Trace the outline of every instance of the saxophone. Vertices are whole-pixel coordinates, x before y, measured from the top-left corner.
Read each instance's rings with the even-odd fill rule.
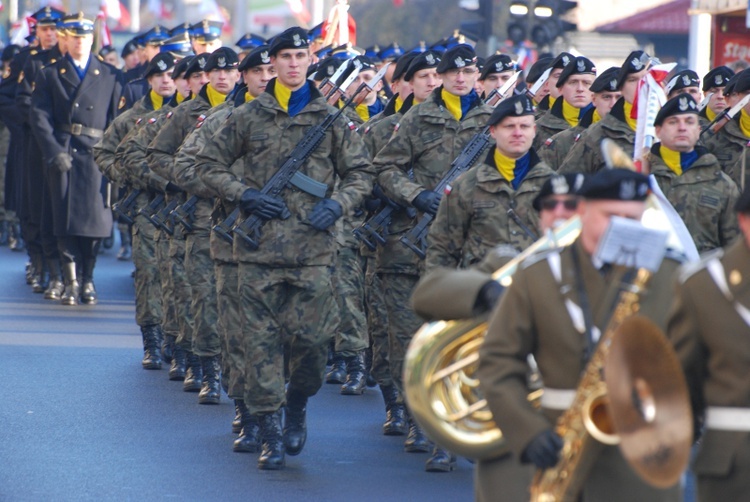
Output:
[[[632,281],[623,283],[621,292],[614,312],[605,332],[599,341],[596,350],[590,359],[580,380],[573,403],[558,419],[555,430],[564,442],[557,465],[551,468],[537,471],[530,487],[532,502],[572,502],[576,500],[591,467],[596,458],[595,452],[602,446],[596,442],[612,445],[618,444],[619,440],[607,408],[608,402],[606,386],[603,376],[604,366],[613,337],[625,319],[637,313],[639,309],[639,300],[652,274],[646,269],[637,269],[635,277]]]

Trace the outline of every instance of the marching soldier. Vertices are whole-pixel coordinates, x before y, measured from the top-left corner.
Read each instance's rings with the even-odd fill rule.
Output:
[[[564,68],[574,60],[575,56],[567,52],[561,52],[558,56],[553,59],[547,67],[540,69],[543,72],[550,68],[551,71],[545,84],[544,83],[542,94],[546,96],[540,100],[537,107],[539,111],[547,111],[551,109],[555,102],[560,97],[561,92],[557,85],[558,80]]]
[[[539,79],[553,60],[552,56],[551,58],[542,57],[535,62],[531,67],[525,78],[525,83],[527,88],[531,88]],[[534,104],[537,109],[537,118],[541,116],[547,109],[540,109],[540,104],[549,94],[546,84],[539,89],[539,90],[533,99]]]
[[[726,246],[733,242],[739,230],[733,208],[740,194],[735,184],[723,171],[717,159],[698,143],[700,128],[696,103],[690,94],[681,94],[667,101],[655,118],[656,134],[660,141],[654,144],[649,155],[649,165],[662,191],[683,220],[700,253]]]
[[[326,197],[318,200],[303,190],[285,188],[278,197],[265,194],[260,190],[277,171],[288,154],[310,127],[321,123],[332,111],[318,91],[306,78],[307,68],[311,62],[306,30],[294,27],[273,38],[269,53],[277,74],[260,97],[238,108],[197,155],[197,166],[205,183],[228,201],[238,201],[244,213],[258,216],[266,221],[256,251],[250,250],[241,239],[235,238],[234,250],[239,262],[239,277],[243,333],[246,339],[245,403],[259,421],[262,449],[258,464],[259,469],[279,469],[285,466],[285,452],[295,456],[302,451],[307,437],[306,418],[307,399],[319,390],[325,370],[328,341],[338,322],[335,297],[329,279],[335,253],[335,236],[330,229],[343,214],[353,211],[371,191],[374,172],[362,141],[351,128],[340,122],[326,131],[326,137],[300,171],[327,186]],[[284,340],[287,336],[290,348],[288,389],[284,391]],[[238,158],[247,160],[241,180],[229,170]],[[336,177],[341,179],[338,192],[331,198]],[[280,413],[285,404],[283,439]],[[291,217],[280,219],[289,211]]]
[[[671,99],[680,94],[689,94],[697,104],[702,100],[701,85],[701,80],[695,71],[687,69],[676,73],[667,83],[664,89],[668,99]]]
[[[727,102],[724,95],[724,90],[729,80],[734,74],[731,69],[725,66],[720,66],[708,72],[704,77],[702,83],[702,90],[705,95],[712,94],[706,107],[699,114],[710,122],[714,120],[717,115],[727,108]]]
[[[31,123],[39,142],[48,170],[53,207],[54,233],[58,239],[66,284],[62,300],[64,305],[76,305],[79,299],[87,304],[95,304],[98,297],[92,280],[100,239],[110,236],[112,225],[112,216],[107,191],[108,184],[99,171],[90,152],[116,114],[118,102],[122,87],[122,78],[119,71],[91,56],[91,46],[93,39],[93,23],[79,15],[78,21],[68,24],[68,51],[65,57],[46,67],[39,73],[32,98]],[[80,266],[83,287],[79,286],[76,266]]]
[[[493,90],[501,88],[517,71],[516,63],[507,54],[496,54],[491,56],[487,59],[482,67],[478,82],[481,84],[483,93],[482,98],[486,99]]]

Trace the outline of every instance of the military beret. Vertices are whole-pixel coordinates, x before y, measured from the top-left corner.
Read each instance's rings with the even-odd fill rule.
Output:
[[[741,194],[734,206],[735,211],[741,213],[750,213],[750,188],[746,188]]]
[[[734,84],[733,93],[741,93],[750,90],[750,67],[738,73],[734,78]]]
[[[307,31],[299,27],[291,27],[274,37],[269,50],[270,56],[275,56],[280,51],[286,49],[305,49],[309,48],[309,43],[307,37]]]
[[[140,37],[143,44],[152,45],[159,45],[165,40],[169,38],[169,30],[163,26],[157,25],[142,35]]]
[[[732,70],[726,66],[719,66],[708,72],[704,77],[702,81],[702,90],[705,92],[712,88],[716,88],[725,87],[730,79],[734,74]]]
[[[403,77],[405,81],[409,82],[416,72],[424,69],[433,68],[437,68],[441,61],[440,56],[437,52],[430,50],[424,52],[415,54],[411,62],[405,72]]]
[[[725,96],[732,95],[735,91],[735,86],[739,74],[735,74],[727,80],[725,87],[723,92]]]
[[[63,18],[65,14],[64,12],[48,5],[40,9],[30,16],[36,20],[36,25],[41,26],[57,25],[58,21]]]
[[[592,176],[586,178],[578,193],[586,199],[599,200],[644,201],[649,193],[649,184],[648,177],[642,174],[629,169],[614,168],[610,169],[602,169]]]
[[[585,174],[579,173],[568,173],[566,174],[555,174],[548,178],[542,186],[539,192],[532,202],[533,208],[537,211],[541,210],[541,200],[552,195],[577,195],[586,178]]]
[[[693,114],[698,115],[699,112],[697,104],[692,96],[686,93],[682,93],[668,100],[661,108],[657,114],[654,123],[655,127],[661,125],[666,118],[676,115],[689,114]]]
[[[509,56],[505,54],[496,54],[491,56],[484,62],[479,79],[482,80],[486,79],[489,75],[511,71],[516,71],[517,66],[514,60]]]
[[[444,54],[437,67],[437,73],[441,74],[453,69],[463,68],[463,67],[477,64],[477,57],[473,48],[466,44],[460,44],[447,50]]]
[[[665,91],[667,95],[673,92],[690,87],[700,87],[701,83],[700,79],[696,72],[688,69],[679,72],[674,75],[665,86]]]
[[[243,71],[266,64],[270,64],[269,45],[260,45],[249,52],[243,59],[237,68],[239,71]]]
[[[263,45],[267,45],[265,38],[259,35],[251,33],[247,33],[241,37],[235,44],[237,46],[242,50],[251,50],[258,47]]]
[[[525,79],[528,84],[533,84],[537,81],[550,65],[554,58],[549,57],[547,58],[539,58],[531,67]]]
[[[619,67],[611,67],[600,74],[594,81],[589,90],[594,93],[605,92],[617,92],[617,76],[619,71]]]
[[[173,72],[173,79],[181,78],[185,79],[188,77],[185,75],[185,72],[195,58],[195,56],[188,56],[176,62]]]
[[[585,57],[580,56],[574,58],[570,63],[565,66],[557,82],[556,87],[561,88],[569,78],[574,75],[596,75],[597,71],[593,62]]]
[[[410,54],[405,54],[398,58],[392,77],[392,81],[402,79],[411,62],[417,54],[412,53],[408,53]]]
[[[383,61],[393,61],[399,58],[404,55],[404,51],[395,41],[389,45],[383,48],[380,52],[378,56]]]
[[[170,53],[177,58],[181,58],[192,54],[193,52],[191,43],[187,32],[183,32],[164,41],[159,47],[160,53]]]
[[[190,34],[193,39],[200,43],[207,43],[216,40],[220,38],[222,29],[224,24],[222,21],[216,21],[205,19],[189,27],[190,29]]]
[[[0,61],[5,62],[11,61],[15,55],[19,53],[21,49],[21,47],[15,44],[11,44],[5,47],[4,47],[0,56]]]
[[[211,54],[203,53],[194,57],[193,57],[190,63],[185,70],[184,78],[187,79],[194,73],[203,72],[207,64],[207,61]]]
[[[167,52],[161,52],[153,57],[148,64],[143,78],[148,78],[155,74],[167,72],[167,71],[175,66],[175,59],[173,55]]]
[[[137,43],[132,39],[126,43],[123,48],[120,54],[123,59],[127,57],[129,55],[137,51],[138,47]]]
[[[499,123],[507,117],[516,117],[528,115],[534,116],[534,108],[530,99],[524,94],[520,94],[511,97],[500,102],[494,109],[487,123],[488,126],[492,126]]]
[[[648,68],[651,58],[646,52],[639,50],[630,53],[629,55],[625,60],[618,73],[618,89],[621,89],[628,75],[640,72]]]
[[[228,70],[237,69],[239,64],[239,59],[237,53],[232,49],[228,47],[220,47],[211,53],[205,64],[204,71],[209,72],[215,70]]]
[[[548,68],[557,69],[562,69],[572,62],[576,58],[570,53],[566,52],[562,52],[556,56],[549,64]]]
[[[112,53],[116,53],[116,50],[114,46],[110,45],[106,45],[101,48],[98,53],[102,58]]]
[[[336,83],[337,85],[341,85],[351,74],[357,67],[360,72],[368,70],[375,70],[375,67],[369,59],[364,56],[358,56],[353,58],[352,58],[347,61],[347,67],[341,75]]]
[[[315,71],[313,79],[317,81],[321,81],[325,79],[333,76],[338,68],[344,63],[337,59],[328,58],[319,62]]]

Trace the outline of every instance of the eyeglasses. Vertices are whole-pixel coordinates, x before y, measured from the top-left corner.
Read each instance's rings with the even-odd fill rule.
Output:
[[[470,76],[474,75],[478,73],[478,69],[474,67],[468,67],[464,68],[460,68],[450,69],[445,72],[448,76],[454,77],[460,74],[467,75],[465,76]]]
[[[562,204],[566,210],[576,210],[579,202],[576,198],[562,200],[550,198],[545,198],[547,199],[542,200],[540,205],[541,205],[542,210],[546,210],[550,211],[555,209],[559,204]]]

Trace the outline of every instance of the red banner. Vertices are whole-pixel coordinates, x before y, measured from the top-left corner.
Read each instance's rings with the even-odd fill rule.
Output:
[[[750,31],[745,26],[745,17],[716,16],[714,20],[713,39],[713,62],[712,67],[723,65],[727,65],[740,60],[750,63]]]

